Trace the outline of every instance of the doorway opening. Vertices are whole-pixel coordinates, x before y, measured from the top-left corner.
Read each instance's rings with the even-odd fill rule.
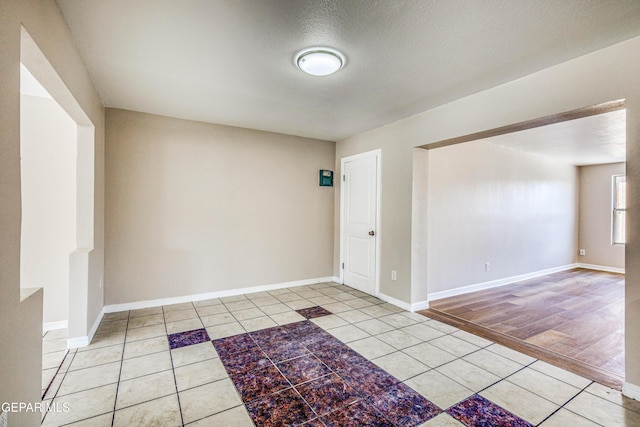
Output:
[[[43,288],[43,343],[42,372],[43,396],[67,354],[67,335],[69,304],[69,256],[76,248],[76,185],[75,180],[77,152],[76,141],[76,124],[55,101],[26,68],[21,63],[20,129],[22,213],[20,271],[20,284],[22,288]]]
[[[428,240],[427,275],[429,310],[487,337],[506,344],[517,341],[516,349],[602,383],[620,388],[624,379],[624,246],[612,245],[612,177],[625,172],[626,140],[626,113],[624,100],[603,104],[423,146],[428,150]],[[593,333],[598,326],[616,324],[616,332],[597,337]],[[585,314],[579,310],[593,312],[590,318],[576,319]]]
[[[89,329],[88,324],[89,253],[93,250],[94,234],[94,160],[95,127],[25,28],[21,28],[21,124],[21,184],[23,197],[21,243],[21,287],[44,287],[43,312],[43,335],[51,338],[43,340],[43,350],[50,354],[43,358],[43,367],[50,369],[43,377],[43,393],[48,386],[47,378],[53,378],[67,349],[88,344]]]

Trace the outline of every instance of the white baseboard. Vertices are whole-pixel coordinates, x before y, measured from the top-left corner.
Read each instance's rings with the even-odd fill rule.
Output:
[[[332,278],[332,282],[333,282],[337,283],[342,284],[341,279],[339,276],[333,276]]]
[[[414,312],[420,310],[425,309],[429,307],[428,301],[424,301],[411,304],[394,298],[382,293],[378,293],[377,297],[384,301],[394,305],[407,311]]]
[[[68,348],[70,349],[88,346],[92,340],[101,322],[105,312],[104,307],[100,312],[97,318],[87,336],[83,336],[79,337],[71,338],[68,339]]]
[[[385,294],[381,293],[378,293],[377,297],[382,300],[391,304],[408,311],[411,311],[411,304],[408,303],[389,296]]]
[[[601,271],[616,273],[625,274],[625,268],[621,268],[604,266],[589,264],[579,263],[578,262],[577,267],[581,268],[594,270]]]
[[[478,291],[506,285],[521,281],[530,279],[575,268],[577,268],[579,264],[571,264],[519,275],[466,286],[461,287],[444,291],[429,293],[428,296],[428,301],[431,301]]]
[[[409,311],[415,312],[421,310],[428,309],[429,307],[429,301],[423,301],[419,302],[411,304],[411,310]]]
[[[82,336],[84,337],[69,338],[67,344],[68,348],[71,349],[77,348],[84,347],[88,346],[90,342],[88,336]]]
[[[640,401],[640,386],[633,384],[625,382],[623,385],[622,390],[622,394],[627,397],[635,400]]]
[[[301,286],[334,281],[335,277],[324,277],[320,278],[308,279],[303,280],[273,284],[219,291],[207,293],[187,295],[182,296],[126,303],[114,304],[104,306],[103,312],[107,313],[138,309],[188,302],[198,301],[215,298],[219,298],[231,296],[275,290],[284,288]]]
[[[68,327],[68,320],[61,320],[63,321],[45,322],[43,324],[43,332],[45,332],[53,330],[64,329]]]

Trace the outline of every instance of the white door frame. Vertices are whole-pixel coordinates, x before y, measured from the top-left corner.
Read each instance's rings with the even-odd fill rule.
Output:
[[[381,191],[382,149],[378,149],[366,152],[341,158],[339,182],[340,182],[340,239],[339,276],[341,284],[344,284],[344,271],[343,267],[345,246],[344,242],[345,238],[344,221],[345,214],[344,209],[345,204],[344,202],[345,194],[343,182],[345,163],[363,158],[372,157],[376,157],[376,234],[375,279],[374,296],[379,295],[380,291],[381,243],[381,217],[380,213],[381,209]]]

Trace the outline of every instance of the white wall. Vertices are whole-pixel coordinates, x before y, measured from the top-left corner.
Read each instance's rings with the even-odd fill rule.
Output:
[[[612,190],[612,176],[625,174],[625,163],[615,163],[600,165],[579,167],[580,185],[579,236],[579,248],[586,250],[586,255],[578,257],[578,262],[592,265],[625,269],[625,249],[623,245],[611,245]]]
[[[577,235],[577,204],[578,190],[577,167],[482,141],[475,141],[461,144],[429,150],[428,179],[428,281],[430,294],[567,265],[575,262]],[[485,263],[490,263],[489,271],[485,271]]]
[[[319,169],[331,169],[335,158],[335,143],[259,131],[202,123],[107,108],[107,213],[106,231],[107,237],[105,285],[107,305],[236,289],[332,276],[334,188],[318,186]]]
[[[21,288],[44,287],[44,303],[43,322],[52,322],[68,320],[69,256],[76,247],[76,128],[76,124],[54,100],[22,95],[21,100],[21,162],[22,198],[21,267]]]

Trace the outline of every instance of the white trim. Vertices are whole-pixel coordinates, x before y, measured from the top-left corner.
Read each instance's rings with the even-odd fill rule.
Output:
[[[89,345],[90,341],[88,337],[89,336],[81,336],[83,337],[69,338],[67,342],[67,347],[68,349],[72,349],[81,347],[85,347]]]
[[[411,304],[411,312],[415,312],[421,310],[428,309],[429,307],[429,301],[427,300],[428,301],[423,301]]]
[[[339,278],[334,276],[310,279],[266,285],[199,294],[188,295],[177,297],[159,299],[108,305],[104,306],[95,322],[94,323],[88,336],[77,337],[68,339],[68,348],[75,348],[88,346],[92,340],[100,324],[105,313],[124,311],[186,302],[190,302],[222,297],[261,292],[272,290],[329,282],[339,282]]]
[[[487,289],[502,286],[529,279],[568,270],[579,267],[578,264],[570,264],[562,266],[519,275],[508,277],[491,281],[470,285],[444,291],[436,292],[428,294],[428,301],[436,300],[449,297]]]
[[[379,293],[377,297],[384,301],[403,309],[407,311],[411,311],[411,304],[408,303],[389,296],[385,294],[381,293]]]
[[[107,313],[138,309],[188,302],[200,301],[208,299],[225,297],[274,290],[291,287],[295,287],[321,283],[332,282],[335,278],[331,276],[319,278],[299,280],[290,282],[234,289],[205,293],[158,299],[133,302],[129,303],[113,304],[104,306],[103,312]]]
[[[45,332],[53,330],[63,329],[68,328],[68,320],[63,320],[61,321],[47,322],[43,322],[43,332]]]
[[[586,269],[609,272],[625,274],[625,268],[610,267],[606,266],[597,265],[589,264],[579,263],[578,262],[577,267]]]
[[[68,348],[70,349],[88,346],[91,342],[100,324],[105,313],[105,307],[103,307],[95,321],[88,335],[79,337],[71,338],[68,339]]]
[[[344,284],[344,269],[342,268],[344,249],[344,181],[341,179],[344,174],[344,165],[348,162],[372,156],[376,158],[376,172],[377,178],[376,191],[376,265],[374,291],[374,296],[380,296],[381,256],[381,237],[382,233],[381,220],[382,170],[382,149],[373,150],[341,158],[340,177],[339,176],[340,188],[340,235],[339,247],[340,251],[339,260],[339,271],[340,275],[338,283]]]
[[[386,302],[408,311],[413,312],[429,308],[429,301],[423,301],[411,304],[389,296],[383,293],[379,293],[377,297]]]
[[[333,276],[332,279],[332,281],[339,284],[343,284],[341,277],[337,276]]]
[[[626,382],[623,385],[622,390],[622,394],[627,397],[633,399],[637,401],[640,401],[640,386]]]

